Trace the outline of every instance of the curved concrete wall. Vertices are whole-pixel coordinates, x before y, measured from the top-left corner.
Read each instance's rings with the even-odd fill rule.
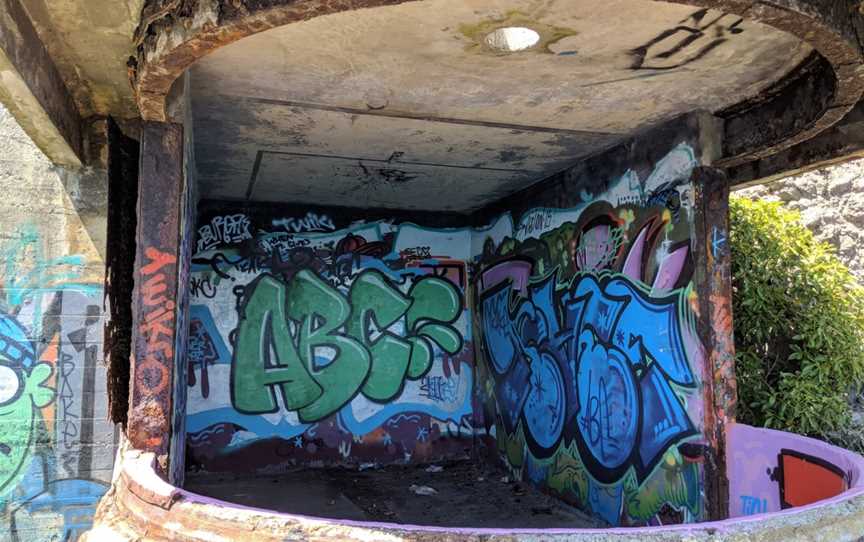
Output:
[[[745,467],[762,468],[763,460],[777,450],[805,454],[844,470],[849,487],[836,497],[779,512],[698,524],[643,528],[518,530],[442,528],[335,520],[269,512],[218,501],[170,486],[159,478],[153,469],[153,455],[132,451],[124,454],[114,492],[103,501],[94,529],[85,536],[85,540],[133,540],[144,535],[149,540],[210,541],[215,540],[241,540],[254,532],[255,540],[301,540],[426,541],[608,541],[802,541],[816,540],[847,541],[858,540],[864,533],[864,459],[848,451],[796,435],[737,424],[730,428],[731,453],[728,460],[738,463],[734,472],[745,474]],[[735,487],[746,489],[749,479]]]
[[[840,502],[855,494],[864,493],[864,458],[857,454],[816,440],[785,432],[756,428],[742,424],[732,424],[727,431],[727,471],[730,482],[729,514],[730,518],[775,512],[818,502]]]

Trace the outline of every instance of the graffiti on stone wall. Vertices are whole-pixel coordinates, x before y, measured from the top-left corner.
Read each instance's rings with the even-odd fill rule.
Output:
[[[326,215],[320,215],[313,212],[309,212],[302,218],[298,218],[292,217],[275,219],[271,222],[275,228],[281,228],[288,232],[296,233],[309,232],[324,232],[333,231],[336,229],[330,217]]]
[[[476,278],[478,330],[484,363],[483,390],[494,408],[499,446],[516,474],[557,491],[562,497],[606,519],[611,525],[680,522],[701,516],[698,370],[704,362],[704,352],[695,332],[694,293],[690,279],[689,173],[695,165],[690,149],[683,145],[665,158],[643,184],[630,173],[606,193],[593,196],[590,204],[571,210],[541,210],[525,213],[520,223],[494,235],[487,235]]]
[[[257,233],[251,241],[228,243],[195,254],[191,280],[199,294],[193,297],[190,313],[187,425],[193,460],[218,469],[220,459],[236,453],[265,456],[277,452],[289,462],[318,460],[327,462],[414,461],[465,452],[465,439],[472,436],[473,357],[464,294],[470,231],[442,232],[381,222],[365,223],[338,230],[328,215],[310,212],[300,221],[269,217],[253,225]]]
[[[0,418],[4,420],[0,427],[0,524],[12,540],[48,539],[73,540],[91,524],[97,501],[107,489],[113,461],[114,433],[105,415],[104,377],[100,378],[101,308],[100,287],[89,284],[84,256],[45,257],[43,242],[36,227],[24,225],[1,246],[3,273],[0,277]]]
[[[198,251],[206,250],[218,246],[223,243],[237,243],[252,238],[249,219],[246,215],[240,213],[211,218],[209,223],[201,225],[198,229],[198,239],[197,243]]]
[[[244,207],[252,239],[229,238],[194,255],[188,350],[188,443],[192,460],[207,468],[235,469],[237,453],[257,468],[292,462],[354,463],[428,460],[462,452],[479,442],[497,445],[515,476],[547,488],[614,525],[694,521],[702,516],[702,407],[699,378],[706,356],[695,331],[696,296],[692,282],[691,232],[694,195],[689,180],[697,162],[692,149],[683,143],[667,155],[645,179],[631,171],[597,195],[583,190],[580,206],[571,209],[533,208],[515,221],[506,213],[483,229],[433,230],[402,223],[333,221],[324,227],[320,212],[303,213],[305,226]]]
[[[434,346],[452,356],[462,350],[463,338],[451,325],[464,310],[460,292],[449,282],[436,277],[423,277],[413,282],[406,296],[378,270],[364,270],[355,277],[348,292],[344,294],[307,270],[301,270],[286,284],[267,274],[247,286],[241,306],[231,376],[232,401],[238,411],[250,414],[261,414],[278,410],[275,392],[278,387],[284,408],[297,411],[301,422],[314,422],[333,414],[359,393],[371,401],[388,402],[399,396],[407,380],[417,380],[428,373],[434,360]],[[292,334],[288,321],[296,322],[296,332]],[[389,330],[398,321],[400,330]]]
[[[777,458],[778,465],[771,473],[772,480],[778,482],[781,508],[785,509],[794,507],[803,506],[839,495],[848,489],[850,482],[850,478],[846,472],[827,460],[791,449],[781,449]]]
[[[148,246],[144,251],[145,261],[139,271],[139,283],[141,303],[141,316],[138,326],[136,353],[138,360],[134,372],[135,400],[140,404],[151,401],[155,404],[170,404],[171,392],[171,366],[175,358],[175,304],[176,294],[172,289],[177,268],[177,256]],[[166,409],[150,408],[146,418],[135,429],[141,432],[146,443],[151,449],[166,445],[166,435],[157,428],[169,427],[168,421],[164,419]]]

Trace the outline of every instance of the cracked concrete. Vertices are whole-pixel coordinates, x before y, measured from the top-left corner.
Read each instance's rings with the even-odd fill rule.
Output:
[[[139,21],[143,0],[88,0],[84,2],[41,0],[30,0],[22,3],[73,96],[82,117],[110,114],[122,118],[138,117],[131,86],[128,81],[126,62],[134,52],[132,37]]]

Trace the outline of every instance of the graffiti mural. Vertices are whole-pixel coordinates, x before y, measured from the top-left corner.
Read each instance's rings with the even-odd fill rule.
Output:
[[[400,395],[406,380],[416,380],[427,374],[432,367],[434,346],[453,356],[462,349],[463,337],[450,324],[458,318],[464,309],[458,289],[447,281],[436,277],[423,277],[413,282],[406,296],[378,270],[364,270],[355,277],[346,296],[308,270],[301,270],[286,285],[270,275],[263,275],[246,287],[237,334],[231,377],[232,401],[238,411],[250,414],[261,414],[278,410],[274,389],[279,388],[285,409],[297,410],[301,422],[314,422],[333,414],[359,392],[371,401],[388,402]],[[402,319],[404,323],[401,331],[388,329]],[[288,321],[295,321],[297,332],[292,335]]]
[[[671,152],[644,181],[630,171],[604,193],[584,196],[585,204],[571,209],[538,209],[524,213],[517,224],[505,216],[479,235],[484,249],[477,262],[475,319],[478,328],[480,391],[495,413],[498,446],[515,475],[544,486],[615,525],[692,521],[700,517],[701,404],[698,373],[704,362],[704,350],[695,332],[695,299],[689,241],[691,233],[690,173],[696,164],[692,150],[684,144]]]
[[[694,149],[683,143],[672,150],[644,177],[631,170],[593,194],[584,189],[573,208],[533,208],[514,216],[505,212],[483,227],[431,229],[399,221],[354,221],[335,212],[305,209],[273,217],[273,208],[212,203],[202,215],[201,224],[244,224],[241,235],[208,235],[193,259],[188,360],[187,442],[193,464],[206,469],[236,470],[239,456],[248,469],[298,464],[357,464],[422,461],[458,456],[480,446],[499,450],[514,477],[536,484],[617,526],[691,522],[703,518],[703,462],[707,445],[702,436],[703,412],[701,378],[706,352],[695,331],[697,302],[691,241],[695,211],[691,175],[698,163]]]
[[[222,213],[218,216],[245,216],[252,236],[222,236],[220,245],[194,254],[191,281],[193,289],[188,346],[188,444],[193,461],[206,468],[230,467],[231,458],[241,454],[257,467],[315,461],[344,464],[421,461],[461,454],[470,449],[474,431],[472,401],[474,386],[473,352],[465,294],[471,230],[433,230],[387,222],[354,223],[342,228],[329,214],[308,211],[298,219],[248,213]]]
[[[107,418],[104,369],[101,362],[102,321],[101,291],[94,273],[87,270],[85,257],[77,254],[48,259],[44,243],[36,226],[24,225],[1,246],[3,273],[0,277],[0,410],[0,516],[0,532],[8,533],[8,540],[73,540],[91,525],[96,504],[110,483],[116,434]]]

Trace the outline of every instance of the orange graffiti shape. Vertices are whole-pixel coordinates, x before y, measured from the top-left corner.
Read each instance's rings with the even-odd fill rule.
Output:
[[[136,369],[136,387],[142,390],[146,390],[149,394],[158,395],[166,389],[170,380],[167,366],[159,360],[149,354],[144,360]]]
[[[152,246],[145,249],[145,254],[150,261],[150,262],[141,269],[142,274],[146,275],[150,275],[158,271],[163,267],[167,265],[172,265],[176,263],[176,257],[171,254],[162,252]]]

